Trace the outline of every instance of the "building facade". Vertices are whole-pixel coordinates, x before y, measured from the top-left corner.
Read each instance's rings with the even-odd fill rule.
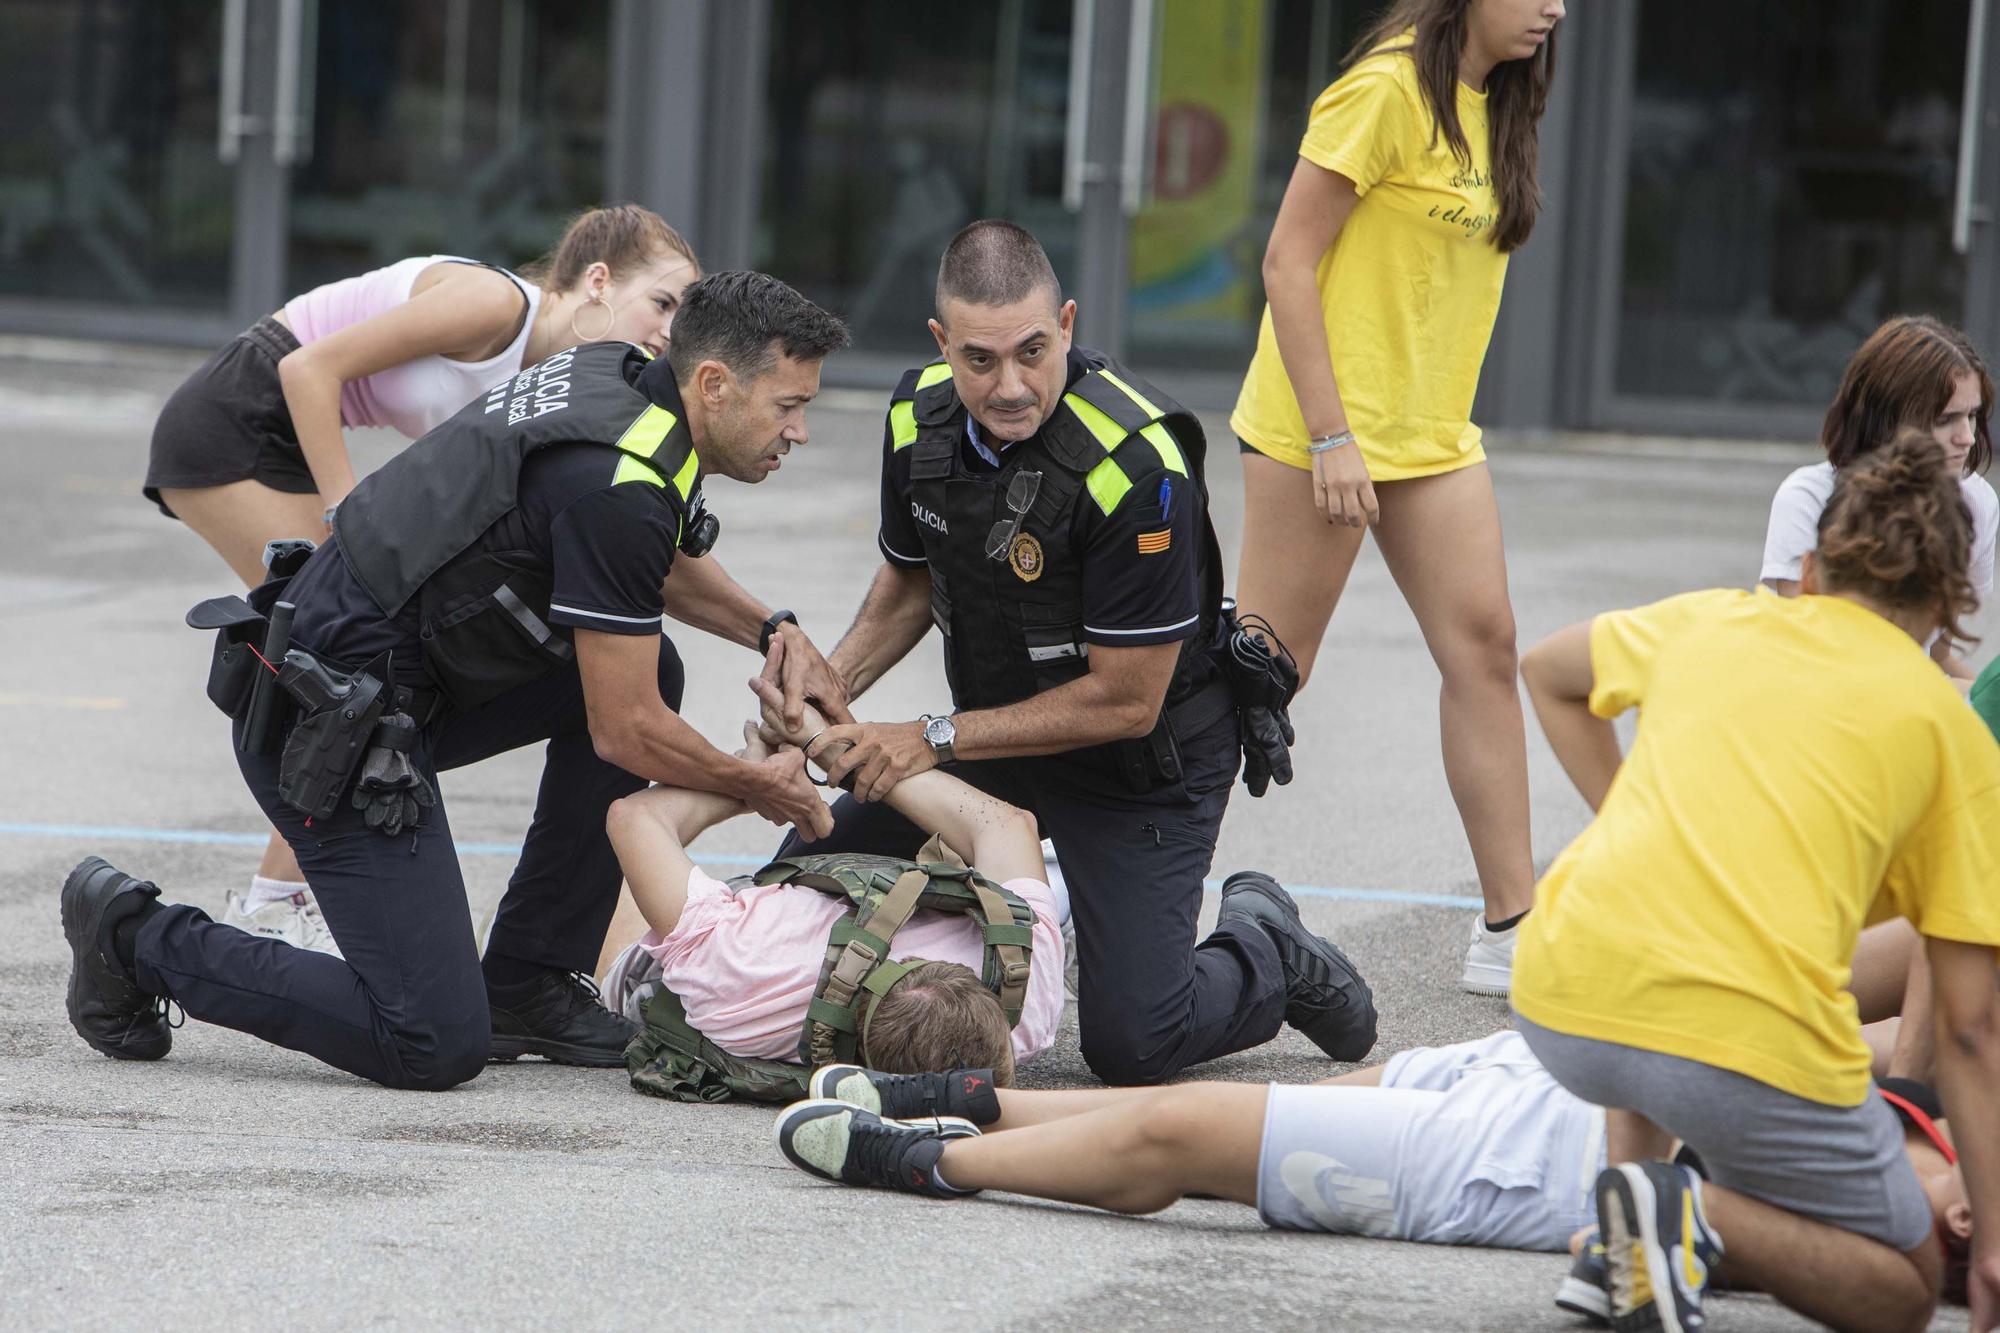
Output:
[[[615,198],[649,203],[686,231],[709,267],[762,266],[848,318],[858,349],[835,364],[838,379],[874,385],[931,352],[924,322],[937,252],[956,228],[979,215],[1013,217],[1042,237],[1081,312],[1081,335],[1211,406],[1231,401],[1262,311],[1259,261],[1308,109],[1378,0],[999,0],[976,6],[849,0],[0,0],[0,332],[216,344],[296,291],[409,255],[436,251],[516,263],[544,250],[576,208]],[[1966,327],[1991,356],[2000,341],[2000,66],[1993,0],[1588,0],[1571,6],[1543,143],[1544,220],[1514,264],[1477,411],[1492,426],[1808,438],[1852,347],[1885,315],[1925,311]]]

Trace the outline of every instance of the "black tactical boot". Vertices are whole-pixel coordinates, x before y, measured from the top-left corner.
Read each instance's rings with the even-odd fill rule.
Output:
[[[1259,926],[1275,944],[1285,976],[1287,996],[1286,1021],[1336,1061],[1353,1062],[1364,1058],[1376,1042],[1376,1016],[1370,989],[1341,950],[1305,927],[1294,900],[1272,876],[1254,871],[1238,871],[1224,881],[1219,919],[1238,916]]]
[[[558,1063],[596,1067],[623,1066],[626,1046],[639,1031],[638,1025],[604,1007],[594,984],[581,974],[548,969],[532,982],[502,991],[489,988],[491,1027],[490,1059],[509,1062],[525,1055],[539,1055]]]
[[[169,1053],[173,1036],[156,997],[140,988],[129,969],[116,958],[111,934],[118,923],[159,897],[159,888],[121,873],[100,858],[90,856],[69,874],[61,893],[61,919],[72,954],[72,968],[65,1005],[72,1025],[90,1046],[111,1058],[130,1060],[157,1060]]]
[[[890,1119],[917,1121],[944,1116],[961,1118],[981,1127],[998,1121],[1000,1110],[991,1069],[957,1070],[944,1073],[888,1074],[851,1064],[833,1064],[815,1069],[807,1086],[811,1097],[837,1099]]]

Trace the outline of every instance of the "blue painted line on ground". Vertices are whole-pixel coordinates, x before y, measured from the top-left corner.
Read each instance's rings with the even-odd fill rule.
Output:
[[[267,834],[217,830],[0,822],[0,835],[30,837],[252,847],[265,846]],[[1367,888],[1286,884],[1287,891],[1300,897],[1409,906],[1430,906],[1468,910],[1483,907],[1482,899],[1470,896]],[[519,855],[519,844],[491,842],[460,842],[456,847],[462,855]],[[755,868],[764,864],[768,858],[734,853],[697,856],[702,863],[723,867]],[[1221,881],[1214,879],[1203,882],[1207,892],[1219,892]]]

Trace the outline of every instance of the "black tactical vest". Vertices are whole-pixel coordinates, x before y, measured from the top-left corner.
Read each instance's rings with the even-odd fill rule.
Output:
[[[532,452],[555,444],[592,443],[614,447],[623,454],[612,480],[645,482],[671,490],[684,517],[699,485],[699,468],[672,375],[656,372],[637,384],[650,359],[642,349],[622,342],[597,342],[564,350],[487,392],[359,483],[338,508],[334,522],[349,570],[387,617],[396,618],[415,602],[426,672],[457,708],[466,710],[568,662],[574,650],[547,623],[553,571],[527,551],[476,549],[480,537],[517,505],[521,466]]]
[[[1210,678],[1208,650],[1222,596],[1220,553],[1206,514],[1205,440],[1197,419],[1173,400],[1096,354],[1084,353],[1094,367],[1066,390],[1062,403],[1033,438],[1007,447],[997,470],[968,468],[962,452],[967,412],[954,390],[948,365],[940,361],[906,373],[893,396],[890,416],[892,449],[910,449],[911,498],[932,579],[932,616],[946,640],[946,666],[955,704],[962,709],[1007,705],[1086,674],[1088,650],[1082,616],[1082,554],[1074,539],[1075,506],[1094,503],[1108,516],[1130,497],[1134,485],[1119,461],[1120,450],[1157,455],[1169,470],[1192,478],[1203,513],[1202,624],[1184,646],[1168,701],[1175,702]],[[984,543],[995,522],[1011,516],[1005,501],[1012,478],[1025,469],[1042,473],[1038,494],[1004,560],[989,559]]]

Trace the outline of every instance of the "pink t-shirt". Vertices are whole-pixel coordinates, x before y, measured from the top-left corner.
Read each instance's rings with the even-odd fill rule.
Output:
[[[690,876],[686,906],[676,927],[665,938],[650,930],[639,943],[660,962],[663,983],[680,997],[690,1024],[729,1053],[753,1058],[794,1059],[833,923],[846,912],[840,901],[816,890],[785,885],[730,887],[695,866]],[[1011,1033],[1016,1062],[1027,1062],[1054,1043],[1064,1003],[1064,947],[1049,886],[1025,877],[1005,884],[1034,910],[1032,968],[1021,1019]],[[920,910],[894,937],[891,957],[961,963],[979,973],[983,959],[978,928],[965,916]]]

